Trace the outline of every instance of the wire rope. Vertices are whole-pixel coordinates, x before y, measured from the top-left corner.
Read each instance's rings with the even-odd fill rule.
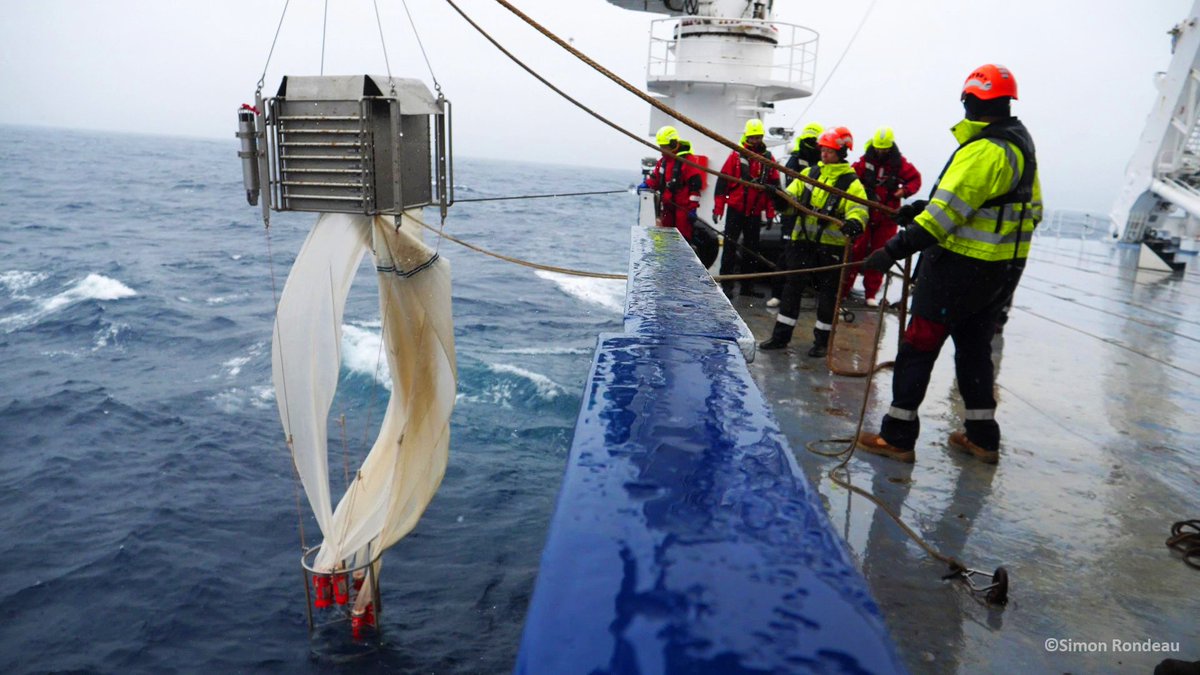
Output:
[[[829,83],[856,40],[867,19],[872,12],[877,0],[872,0],[842,53],[837,60],[829,74],[821,86],[809,101],[808,104],[789,128],[794,129],[809,111]]]

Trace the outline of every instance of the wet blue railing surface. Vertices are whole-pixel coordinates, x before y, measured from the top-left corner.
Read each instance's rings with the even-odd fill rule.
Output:
[[[749,362],[753,360],[755,351],[754,337],[683,239],[675,229],[638,226],[632,232],[624,327],[625,333],[648,335],[701,335],[736,342]]]
[[[694,673],[899,672],[903,670],[864,582],[793,457],[749,371],[735,339],[645,332],[601,335],[584,394],[568,464],[527,617],[516,669],[520,673]],[[664,239],[680,256],[692,254],[681,239]],[[654,238],[662,232],[635,230],[634,235]],[[671,285],[638,292],[670,293]],[[641,321],[637,328],[671,324]]]

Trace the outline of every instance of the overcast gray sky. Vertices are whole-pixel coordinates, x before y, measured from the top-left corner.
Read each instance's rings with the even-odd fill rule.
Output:
[[[1013,0],[1003,4],[973,0],[877,0],[854,44],[846,51],[855,28],[871,6],[871,0],[776,0],[776,19],[812,28],[820,34],[816,85],[823,83],[845,51],[844,59],[820,97],[782,103],[768,125],[791,125],[811,102],[802,120],[847,125],[861,142],[879,125],[894,126],[900,147],[931,180],[955,145],[946,129],[962,116],[957,94],[967,72],[986,61],[1007,64],[1018,80],[1021,98],[1014,108],[1034,134],[1048,207],[1108,212],[1155,96],[1152,76],[1170,63],[1168,30],[1189,13],[1191,1]],[[282,0],[149,1],[4,0],[0,34],[0,123],[151,133],[228,139],[233,151],[236,107],[252,100],[284,4]],[[631,182],[647,149],[605,127],[542,87],[488,44],[442,0],[408,0],[437,79],[455,106],[455,147],[459,155],[630,169]],[[604,0],[516,0],[517,6],[638,87],[644,85],[650,15],[616,8]],[[462,8],[550,80],[632,131],[648,131],[648,106],[575,61],[490,0],[457,0]],[[325,57],[325,74],[387,72],[371,0],[329,1]],[[273,93],[282,75],[319,73],[324,0],[292,0],[267,74],[265,91]],[[378,0],[392,73],[431,82],[400,0]]]

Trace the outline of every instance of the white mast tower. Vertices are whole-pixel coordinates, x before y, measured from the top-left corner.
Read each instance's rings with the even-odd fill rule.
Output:
[[[739,139],[747,119],[763,119],[773,111],[776,102],[810,96],[815,76],[818,33],[802,27],[772,20],[773,0],[608,0],[612,4],[628,9],[681,17],[652,21],[647,72],[647,88],[670,106],[725,137]],[[710,168],[719,169],[731,150],[652,108],[649,127],[651,137],[663,124],[677,127],[683,139],[692,141],[694,155],[706,157]],[[704,220],[712,212],[715,178],[709,175],[698,212]],[[790,130],[775,126],[764,140],[769,145],[786,142],[791,136]],[[777,159],[786,160],[787,152],[775,151]]]
[[[1159,73],[1157,79],[1158,96],[1127,169],[1126,182],[1114,205],[1111,216],[1114,226],[1123,231],[1122,242],[1141,243],[1149,230],[1191,238],[1196,236],[1200,217],[1200,77],[1200,0],[1196,0],[1187,18],[1171,30],[1173,58],[1166,73]]]

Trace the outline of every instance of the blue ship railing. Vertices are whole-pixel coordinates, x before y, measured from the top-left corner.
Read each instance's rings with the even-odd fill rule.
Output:
[[[749,331],[678,233],[672,229],[637,227],[633,231],[624,334],[601,334],[586,385],[569,459],[527,617],[516,667],[516,673],[683,673],[904,672],[867,587],[803,473],[748,370],[744,351]]]

